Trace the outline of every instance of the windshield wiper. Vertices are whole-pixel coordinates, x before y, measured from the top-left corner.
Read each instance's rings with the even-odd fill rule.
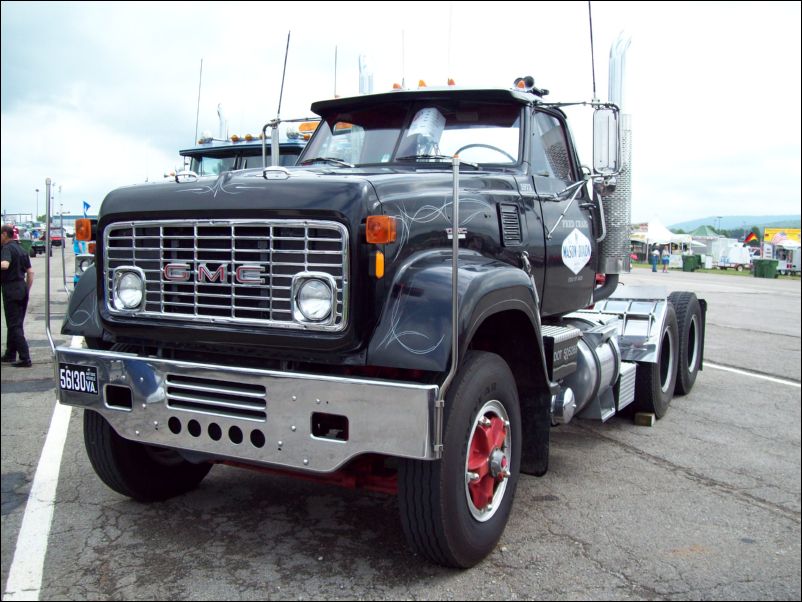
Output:
[[[418,155],[411,155],[399,157],[396,157],[395,161],[415,161],[422,160],[426,162],[452,162],[452,157],[444,155],[428,154],[420,154]],[[479,163],[477,163],[460,160],[460,165],[468,165],[478,170],[480,169]]]
[[[354,165],[343,160],[338,158],[332,157],[316,157],[314,158],[306,159],[301,162],[300,165],[308,165],[313,163],[322,162],[329,163],[340,166],[345,167],[354,167]]]

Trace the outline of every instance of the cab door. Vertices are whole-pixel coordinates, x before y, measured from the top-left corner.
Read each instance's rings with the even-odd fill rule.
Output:
[[[545,279],[541,303],[541,312],[544,316],[560,314],[589,305],[595,285],[596,242],[586,186],[570,187],[582,180],[580,167],[576,164],[576,156],[570,144],[567,129],[561,115],[534,109],[532,120],[531,163],[533,185],[541,206],[545,254]]]

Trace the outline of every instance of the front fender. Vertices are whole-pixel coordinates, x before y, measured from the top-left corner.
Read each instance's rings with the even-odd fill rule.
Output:
[[[92,264],[82,275],[78,281],[70,297],[66,314],[61,329],[61,334],[97,338],[101,338],[103,334],[97,304],[97,284],[96,267]]]
[[[368,349],[368,364],[381,366],[442,372],[449,370],[451,349],[451,250],[434,250],[413,255],[398,269],[386,303]],[[487,318],[499,312],[512,310],[521,312],[528,317],[537,336],[540,332],[536,297],[531,279],[523,270],[472,251],[460,250],[458,279],[460,356],[462,356],[473,335]]]

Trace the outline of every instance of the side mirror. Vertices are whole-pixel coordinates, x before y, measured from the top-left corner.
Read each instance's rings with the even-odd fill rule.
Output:
[[[613,105],[597,106],[594,113],[593,130],[594,149],[593,154],[593,163],[595,172],[601,175],[614,175],[621,171],[619,109]]]

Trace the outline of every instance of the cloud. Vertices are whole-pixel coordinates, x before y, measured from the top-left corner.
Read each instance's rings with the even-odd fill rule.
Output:
[[[284,118],[306,116],[313,101],[334,96],[334,52],[337,47],[337,91],[342,97],[358,93],[357,57],[368,54],[376,91],[387,90],[403,77],[414,88],[419,78],[441,86],[450,75],[462,86],[508,87],[517,76],[533,75],[538,85],[551,89],[550,100],[588,100],[592,93],[587,3],[506,3],[436,2],[384,3],[156,3],[2,3],[0,95],[2,107],[2,193],[4,209],[34,210],[35,193],[48,175],[63,183],[64,206],[79,212],[83,199],[99,201],[114,186],[156,178],[177,162],[177,152],[194,142],[200,60],[204,61],[198,129],[217,131],[216,106],[222,102],[231,133],[256,133],[277,111],[288,29],[292,31],[281,114]],[[607,98],[607,49],[622,29],[633,35],[628,61],[627,110],[633,114],[633,217],[662,210],[666,224],[705,214],[753,213],[756,203],[771,213],[798,213],[800,193],[800,3],[689,3],[596,2],[592,2],[597,95]],[[570,115],[584,164],[590,164],[588,113]]]
[[[89,118],[75,109],[44,105],[32,105],[26,109],[2,115],[2,153],[3,161],[2,180],[4,208],[9,211],[25,209],[34,213],[35,187],[40,189],[40,212],[44,213],[45,179],[50,176],[55,182],[54,192],[60,186],[62,195],[69,195],[79,202],[73,202],[65,208],[76,213],[82,201],[89,201],[96,211],[107,192],[119,186],[146,179],[175,164],[177,153],[173,155],[141,138],[135,138]],[[6,187],[15,190],[15,197],[6,197]],[[57,192],[55,198],[56,207],[61,199]]]

